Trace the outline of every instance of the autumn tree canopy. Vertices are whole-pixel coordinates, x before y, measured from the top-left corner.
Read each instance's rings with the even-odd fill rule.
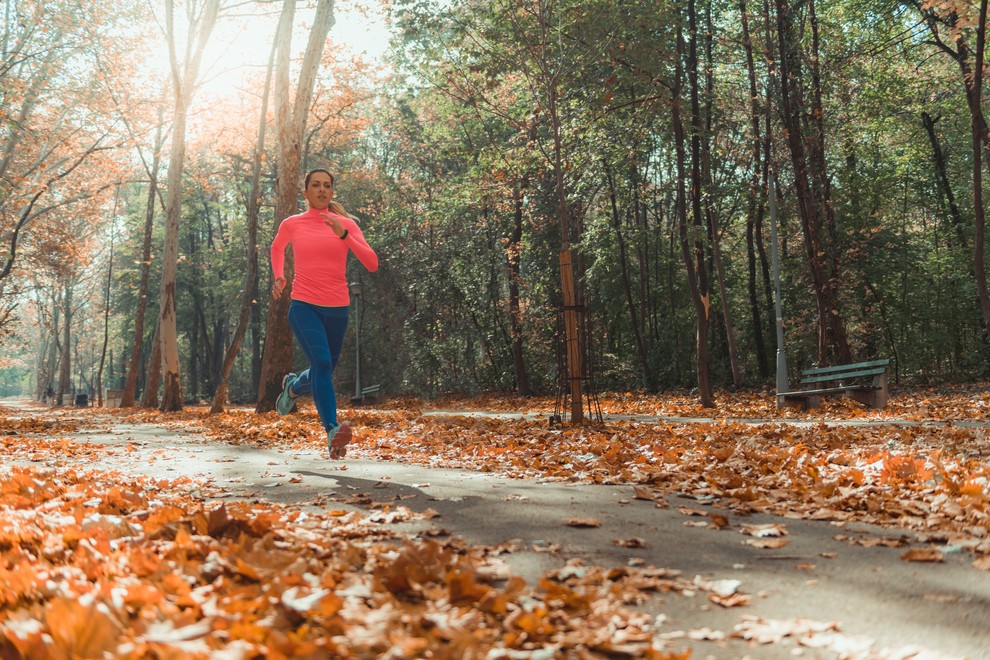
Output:
[[[718,389],[771,385],[776,344],[768,193],[776,178],[782,315],[788,361],[793,371],[829,363],[890,357],[895,383],[969,382],[989,375],[983,191],[990,151],[982,88],[984,3],[973,1],[655,2],[605,3],[582,0],[513,0],[348,4],[318,3],[166,2],[149,14],[144,2],[5,1],[0,17],[0,394],[113,392],[125,402],[178,408],[183,401],[212,399],[222,382],[231,401],[255,401],[293,358],[271,323],[267,248],[278,222],[293,209],[292,190],[305,170],[322,165],[337,173],[337,193],[383,259],[377,274],[358,273],[360,321],[348,338],[337,376],[342,392],[355,381],[355,334],[360,332],[362,382],[420,395],[491,390],[566,394],[696,387],[704,405]],[[310,40],[317,17],[328,34]],[[282,356],[265,366],[266,350]],[[271,79],[272,103],[262,106]]]

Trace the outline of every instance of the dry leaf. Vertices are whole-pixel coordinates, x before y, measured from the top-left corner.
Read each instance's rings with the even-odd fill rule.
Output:
[[[601,523],[596,519],[577,519],[571,518],[566,520],[566,524],[569,526],[581,528],[597,528],[601,526]]]
[[[711,526],[716,529],[723,529],[729,525],[729,520],[727,516],[720,514],[709,513],[708,517],[711,521]]]
[[[710,513],[707,511],[686,507],[678,507],[678,512],[684,515],[690,516],[707,517]]]
[[[900,556],[901,560],[912,562],[943,562],[943,554],[934,548],[915,548],[909,550]]]
[[[728,596],[724,596],[712,593],[708,595],[708,600],[722,607],[727,608],[748,605],[751,601],[751,597],[745,594],[737,593]]]
[[[613,545],[620,547],[631,548],[646,548],[647,545],[644,539],[636,537],[625,539],[616,539],[612,541]]]
[[[654,491],[648,488],[641,486],[634,486],[633,490],[634,494],[634,499],[639,500],[653,501],[655,497]]]
[[[777,537],[786,536],[788,533],[787,529],[781,524],[743,524],[740,529],[740,533],[760,538],[771,537]]]
[[[788,545],[790,541],[786,539],[777,539],[769,538],[765,539],[758,538],[754,539],[749,539],[745,541],[745,544],[763,549],[779,549]]]

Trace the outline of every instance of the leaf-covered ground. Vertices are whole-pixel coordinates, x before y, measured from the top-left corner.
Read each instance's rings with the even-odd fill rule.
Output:
[[[648,487],[658,495],[677,492],[715,500],[737,513],[765,512],[794,517],[877,524],[920,532],[934,544],[961,545],[972,552],[975,566],[990,570],[990,423],[982,426],[990,406],[990,393],[964,390],[953,394],[929,392],[900,396],[888,409],[873,412],[846,400],[830,400],[821,410],[777,412],[765,395],[742,394],[724,398],[715,412],[689,402],[659,397],[603,397],[602,408],[606,415],[712,416],[770,420],[760,424],[720,419],[686,423],[610,419],[604,425],[550,426],[546,413],[553,410],[553,401],[495,399],[431,402],[430,409],[495,409],[509,416],[423,415],[421,402],[406,402],[391,411],[355,409],[344,415],[356,432],[351,455],[504,474],[513,477],[538,477],[597,483],[631,483]],[[273,421],[246,411],[211,417],[193,416],[190,422],[204,425],[211,435],[226,442],[294,445],[322,443],[314,410],[304,405],[301,413]],[[898,425],[893,420],[942,423]],[[808,422],[801,427],[775,418]],[[907,412],[927,410],[925,418]],[[847,420],[877,424],[840,424]]]
[[[363,512],[328,510],[321,513],[263,503],[231,502],[216,486],[191,480],[163,481],[83,469],[90,457],[122,449],[74,441],[67,436],[77,429],[108,424],[109,414],[123,422],[151,421],[203,433],[222,442],[270,447],[326,449],[313,406],[303,403],[300,412],[283,418],[239,408],[213,417],[197,407],[168,417],[152,412],[41,409],[29,416],[0,409],[0,586],[0,658],[89,657],[386,657],[403,658],[684,657],[676,642],[658,635],[653,621],[634,606],[656,593],[691,594],[701,590],[720,606],[745,606],[746,599],[724,586],[690,582],[665,569],[646,566],[564,568],[531,585],[507,575],[498,548],[472,547],[459,540],[399,534],[390,525],[417,515],[398,504],[385,505]],[[429,402],[405,400],[341,412],[356,432],[349,456],[485,471],[510,476],[635,485],[635,496],[666,507],[669,494],[680,493],[719,503],[736,514],[764,512],[811,519],[873,523],[891,528],[888,538],[848,537],[849,543],[901,544],[905,530],[928,544],[905,552],[905,561],[940,561],[943,548],[963,548],[977,571],[990,569],[990,457],[985,427],[959,423],[986,421],[990,398],[979,389],[899,394],[884,411],[865,411],[855,404],[837,400],[816,411],[777,411],[766,393],[722,395],[717,411],[701,409],[687,396],[602,396],[605,425],[549,425],[555,401],[491,397]],[[741,638],[773,641],[789,634],[771,622],[754,621],[733,633]],[[861,422],[865,419],[951,422],[937,425],[827,425],[818,420]],[[782,544],[785,530],[748,529],[753,543]],[[492,416],[424,414],[429,409],[492,411]],[[722,524],[717,515],[688,509],[712,527]],[[712,421],[672,422],[670,418],[717,416]]]

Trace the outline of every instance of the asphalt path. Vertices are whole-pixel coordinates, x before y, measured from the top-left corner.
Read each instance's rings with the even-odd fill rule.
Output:
[[[172,479],[184,476],[208,480],[234,497],[313,507],[361,509],[342,502],[363,494],[377,502],[394,501],[416,511],[434,510],[439,516],[396,525],[396,532],[446,531],[474,545],[512,544],[515,549],[504,556],[512,571],[534,585],[544,571],[572,563],[617,567],[633,563],[678,570],[683,578],[702,582],[739,581],[737,591],[751,598],[745,606],[725,608],[710,602],[705,592],[659,594],[641,607],[658,617],[657,633],[671,638],[672,649],[691,649],[693,658],[990,658],[990,573],[971,567],[972,555],[961,548],[942,548],[946,559],[940,563],[902,562],[905,547],[868,547],[835,538],[915,537],[910,531],[758,515],[741,517],[692,497],[667,496],[667,508],[634,497],[633,486],[606,486],[531,479],[507,479],[492,474],[377,461],[356,447],[345,461],[329,461],[325,451],[272,449],[218,443],[192,432],[151,424],[125,424],[107,416],[105,425],[73,434],[82,441],[129,448],[92,462],[87,467]],[[776,551],[748,546],[740,526],[775,522],[787,528],[789,545]],[[753,630],[750,618],[766,622],[759,630],[780,641],[765,644],[729,637],[735,631]],[[705,526],[706,517],[683,514],[682,509],[726,515],[730,525],[719,530]],[[796,634],[801,624],[831,630],[806,637],[807,646],[798,646]],[[600,528],[578,528],[567,525],[568,518],[598,519]],[[617,541],[641,539],[644,547],[622,547]],[[435,411],[429,414],[463,414]]]

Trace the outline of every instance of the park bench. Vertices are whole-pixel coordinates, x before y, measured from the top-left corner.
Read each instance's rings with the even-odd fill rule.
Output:
[[[802,371],[800,383],[801,389],[778,393],[778,402],[786,406],[799,406],[806,410],[820,405],[822,396],[847,396],[871,408],[883,408],[887,403],[889,396],[887,372],[890,359],[881,359],[842,365],[813,368]]]
[[[351,403],[358,404],[369,402],[377,402],[380,396],[381,384],[375,384],[362,388],[360,396],[355,396],[351,398]]]

